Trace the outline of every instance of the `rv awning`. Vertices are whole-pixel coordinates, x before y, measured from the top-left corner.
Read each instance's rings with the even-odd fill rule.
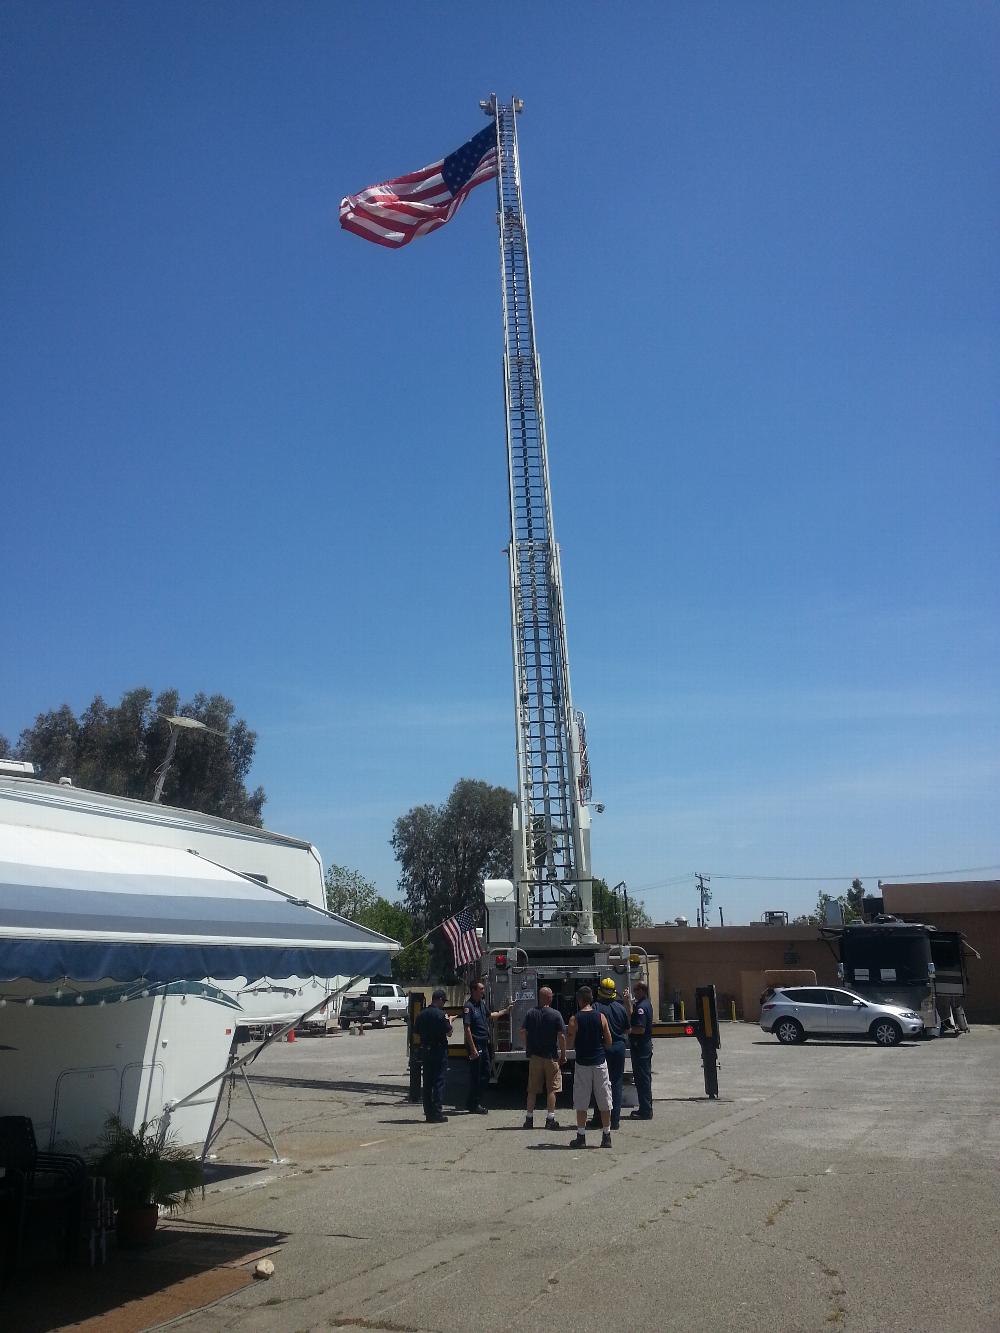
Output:
[[[81,981],[144,979],[152,983],[204,979],[356,976],[388,972],[390,955],[400,947],[392,940],[302,902],[182,850],[20,826],[0,826],[0,980],[50,981],[63,978]]]

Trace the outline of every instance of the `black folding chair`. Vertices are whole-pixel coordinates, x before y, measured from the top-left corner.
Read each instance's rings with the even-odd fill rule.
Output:
[[[87,1174],[85,1161],[79,1156],[39,1151],[31,1118],[19,1116],[0,1116],[0,1168],[5,1169],[0,1185],[11,1230],[7,1250],[11,1267],[20,1265],[23,1257],[29,1210],[35,1207],[58,1207],[64,1226],[64,1256],[69,1263],[76,1257],[81,1234]]]

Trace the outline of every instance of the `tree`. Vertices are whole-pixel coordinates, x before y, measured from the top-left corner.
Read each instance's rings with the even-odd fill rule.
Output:
[[[620,899],[603,878],[595,877],[593,881],[593,907],[595,928],[599,934],[603,929],[610,935],[618,930],[625,899]],[[628,902],[628,924],[631,929],[651,927],[653,923],[641,900],[629,897]]]
[[[326,901],[328,910],[406,945],[423,931],[416,931],[412,914],[401,904],[390,901],[378,894],[377,886],[358,871],[348,867],[331,864],[325,872]],[[401,984],[426,978],[429,971],[430,953],[426,942],[420,942],[392,958],[392,977]]]
[[[822,925],[826,923],[826,908],[829,903],[836,902],[840,904],[844,923],[863,919],[862,904],[864,893],[862,881],[856,878],[852,883],[851,889],[844,895],[834,895],[824,891],[820,891],[814,912],[803,918],[796,918],[796,922],[808,922]]]
[[[12,748],[9,741],[6,736],[0,734],[0,759],[7,759],[12,757]]]
[[[399,888],[405,896],[405,904],[422,930],[430,929],[468,906],[482,916],[484,878],[512,878],[511,813],[515,798],[511,791],[472,779],[460,779],[444,804],[416,806],[395,821],[391,844],[400,866]],[[437,931],[430,937],[436,965],[449,972],[453,962],[446,942]]]
[[[140,799],[151,799],[170,739],[166,717],[176,715],[194,718],[212,729],[208,732],[179,731],[173,761],[165,779],[162,803],[207,813],[260,827],[266,797],[262,786],[249,793],[243,783],[253,763],[257,736],[241,718],[234,721],[235,705],[224,696],[199,693],[182,705],[177,690],[165,690],[154,701],[152,691],[144,687],[126,691],[118,705],[108,706],[99,694],[77,719],[69,705],[38,715],[34,724],[20,733],[15,757],[33,762],[40,777],[54,782],[67,775],[80,787]]]
[[[348,919],[362,923],[362,915],[374,907],[379,898],[377,886],[356,870],[331,863],[327,868],[325,875],[326,902],[328,910]]]
[[[411,941],[423,932],[415,932],[412,914],[401,904],[379,896],[371,906],[363,910],[357,919],[360,924],[398,941],[404,946],[400,953],[392,957],[391,966],[394,980],[400,984],[406,984],[427,979],[430,971],[430,951],[427,940],[411,945]]]
[[[863,901],[865,894],[863,882],[860,878],[855,877],[852,881],[851,887],[848,891],[846,897],[847,902],[853,914],[852,919],[863,919],[864,912]]]

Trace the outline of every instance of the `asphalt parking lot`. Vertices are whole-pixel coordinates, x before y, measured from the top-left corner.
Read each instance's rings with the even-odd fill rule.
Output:
[[[189,1215],[203,1222],[279,1229],[285,1237],[273,1278],[179,1322],[186,1332],[379,1328],[404,1333],[464,1333],[468,1329],[609,1330],[839,1330],[896,1333],[996,1333],[1000,1328],[1000,1270],[995,1251],[1000,1220],[1000,1028],[977,1026],[969,1036],[881,1049],[865,1044],[814,1042],[786,1048],[751,1025],[724,1026],[719,1101],[705,1100],[697,1041],[659,1040],[654,1051],[654,1120],[624,1123],[611,1151],[570,1152],[572,1112],[559,1108],[564,1133],[523,1132],[523,1095],[517,1087],[497,1089],[489,1117],[455,1115],[447,1125],[430,1126],[406,1099],[405,1038],[401,1028],[309,1039],[269,1048],[253,1067],[254,1089],[288,1163],[220,1178]],[[268,1154],[232,1124],[219,1143],[222,1161],[260,1164]],[[254,1129],[253,1109],[244,1089],[236,1091],[230,1111]]]

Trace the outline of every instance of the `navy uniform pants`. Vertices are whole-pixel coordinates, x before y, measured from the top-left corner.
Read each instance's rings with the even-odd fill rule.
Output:
[[[491,1069],[491,1056],[489,1050],[485,1046],[476,1044],[480,1053],[477,1058],[469,1060],[469,1077],[466,1107],[470,1111],[483,1103],[485,1091],[489,1084]]]
[[[623,1080],[625,1064],[626,1050],[624,1041],[615,1041],[606,1052],[607,1064],[611,1085],[612,1098],[611,1119],[611,1128],[618,1128],[621,1113]]]
[[[424,1115],[429,1118],[440,1116],[443,1112],[443,1102],[445,1091],[447,1068],[447,1047],[433,1047],[423,1050],[422,1067],[422,1094]]]
[[[638,1108],[640,1115],[646,1118],[651,1118],[653,1113],[652,1096],[651,1051],[644,1052],[633,1048],[631,1054],[633,1074],[638,1100]]]

